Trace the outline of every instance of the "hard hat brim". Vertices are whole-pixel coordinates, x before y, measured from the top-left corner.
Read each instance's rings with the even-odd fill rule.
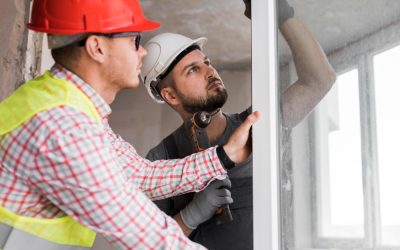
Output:
[[[38,32],[60,35],[72,35],[84,33],[108,33],[131,32],[142,32],[151,31],[159,28],[161,23],[147,19],[143,19],[143,21],[137,24],[132,25],[120,28],[113,28],[105,29],[101,28],[95,29],[83,29],[79,30],[75,29],[57,29],[49,27],[50,28],[36,26],[29,23],[27,25],[28,29]]]

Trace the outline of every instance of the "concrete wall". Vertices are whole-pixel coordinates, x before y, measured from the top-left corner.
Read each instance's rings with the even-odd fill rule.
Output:
[[[8,0],[6,1],[1,1],[0,6],[0,64],[0,100],[3,100],[7,96],[20,84],[24,82],[25,60],[25,54],[27,42],[27,36],[28,32],[25,28],[25,24],[29,18],[25,14],[29,8],[29,0]]]

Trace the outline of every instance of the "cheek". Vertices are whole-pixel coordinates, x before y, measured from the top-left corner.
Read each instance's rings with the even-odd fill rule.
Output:
[[[137,75],[138,73],[138,61],[135,54],[129,53],[127,53],[121,57],[121,61],[118,64],[121,69],[123,69],[124,73],[124,74],[129,75],[132,77],[133,75]]]
[[[118,63],[119,66],[126,69],[128,68],[136,70],[137,69],[138,61],[138,55],[133,49],[130,43],[125,43],[119,48],[122,48],[118,51],[120,60]]]

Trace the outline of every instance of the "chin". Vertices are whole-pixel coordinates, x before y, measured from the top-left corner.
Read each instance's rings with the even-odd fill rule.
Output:
[[[137,88],[140,84],[140,82],[138,77],[135,77],[135,79],[129,82],[126,83],[128,84],[124,85],[127,87],[124,87],[130,89]]]

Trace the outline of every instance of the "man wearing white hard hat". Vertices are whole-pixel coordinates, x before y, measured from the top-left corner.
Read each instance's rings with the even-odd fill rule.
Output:
[[[147,158],[151,160],[181,158],[192,153],[217,145],[223,145],[227,139],[243,122],[250,113],[251,108],[235,114],[224,113],[221,109],[227,98],[227,92],[222,80],[202,50],[207,38],[192,39],[175,33],[164,33],[151,38],[144,46],[149,53],[143,61],[141,77],[151,97],[158,103],[166,103],[179,114],[184,123],[149,152]],[[214,250],[234,250],[253,249],[253,221],[252,158],[250,157],[237,168],[228,171],[229,181],[213,183],[200,193],[188,194],[155,202],[162,210],[176,219],[190,239]],[[280,0],[278,4],[278,17],[279,29],[292,51],[297,72],[299,77],[282,95],[281,102],[283,127],[292,128],[304,118],[326,94],[334,83],[336,76],[324,53],[317,42],[303,24],[294,16],[294,11],[285,0]],[[251,0],[245,0],[246,8],[245,15],[250,18],[251,12]],[[223,214],[228,214],[227,219],[220,218]],[[221,205],[224,209],[220,212],[221,202],[229,205]],[[220,199],[223,195],[225,200]]]
[[[121,89],[138,87],[142,59],[147,53],[140,43],[141,33],[158,28],[160,24],[145,18],[138,0],[33,0],[31,22],[27,25],[31,30],[47,33],[52,54],[56,64],[44,74],[24,84],[0,104],[0,250],[28,249],[33,250],[72,250],[91,249],[96,233],[103,235],[116,249],[204,249],[200,245],[192,242],[183,234],[177,223],[158,209],[149,199],[161,199],[182,193],[201,191],[214,179],[223,180],[226,176],[228,159],[237,163],[245,160],[250,152],[246,144],[250,127],[258,119],[258,113],[253,114],[227,144],[204,151],[181,160],[160,161],[153,163],[141,157],[133,147],[113,132],[108,123],[108,118],[111,112],[110,106]]]

